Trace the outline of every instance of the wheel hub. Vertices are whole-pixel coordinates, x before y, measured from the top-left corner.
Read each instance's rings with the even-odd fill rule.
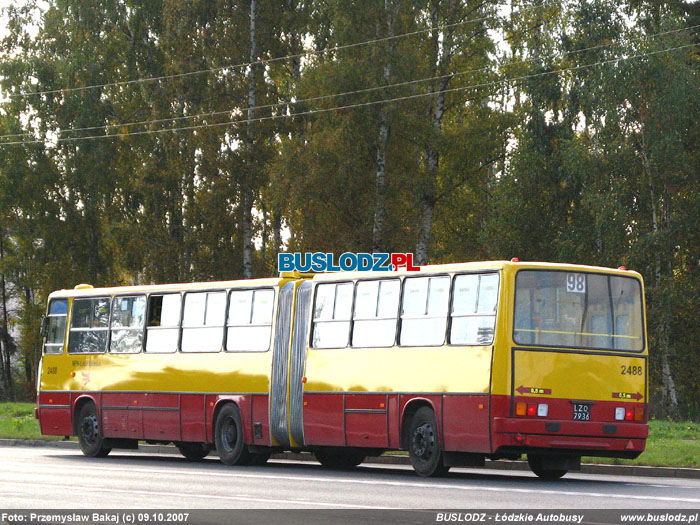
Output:
[[[91,444],[95,442],[99,434],[98,421],[96,415],[89,415],[83,419],[81,427],[83,437],[86,442]]]
[[[432,427],[426,423],[415,429],[413,436],[413,449],[415,454],[420,457],[426,457],[431,454],[434,446],[434,433]]]
[[[237,440],[236,424],[231,420],[227,420],[222,426],[221,436],[222,438],[222,444],[227,452],[231,452],[234,448]]]

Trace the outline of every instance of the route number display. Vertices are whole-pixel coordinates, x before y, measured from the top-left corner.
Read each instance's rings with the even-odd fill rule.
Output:
[[[585,274],[577,273],[568,273],[566,277],[566,288],[567,292],[574,293],[586,293],[586,278]]]

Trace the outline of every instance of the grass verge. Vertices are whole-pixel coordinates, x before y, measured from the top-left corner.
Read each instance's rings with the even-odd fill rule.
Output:
[[[663,420],[651,420],[650,425],[650,432],[645,452],[638,458],[634,460],[626,460],[614,458],[605,458],[585,457],[581,460],[586,463],[623,464],[654,466],[700,468],[700,423],[686,422],[671,422]],[[39,429],[38,422],[34,417],[34,403],[0,403],[0,438],[62,440],[61,436],[41,436]]]
[[[0,403],[0,438],[23,439],[35,439],[60,440],[64,438],[57,436],[42,436],[39,429],[38,421],[34,416],[34,409],[36,405],[33,403]]]
[[[623,464],[646,466],[654,466],[700,468],[700,423],[688,422],[671,422],[663,420],[651,420],[650,425],[650,431],[645,450],[637,459],[631,460],[612,458],[603,458],[583,457],[582,461],[588,463]]]

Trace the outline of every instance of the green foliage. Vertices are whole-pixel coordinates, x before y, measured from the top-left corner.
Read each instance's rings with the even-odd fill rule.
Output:
[[[225,124],[247,118],[250,83],[249,68],[232,66],[250,61],[250,0],[51,0],[47,2],[19,1],[6,9],[7,29],[0,52],[0,86],[5,95],[51,90],[42,96],[14,96],[0,100],[0,135],[26,133],[18,138],[39,140],[19,147],[0,144],[0,228],[9,241],[0,266],[20,307],[10,321],[22,327],[16,372],[18,388],[32,392],[40,344],[37,328],[48,292],[85,281],[97,285],[237,278],[244,276],[245,224],[250,223],[256,244],[251,263],[257,277],[275,273],[275,250],[366,251],[372,248],[379,152],[383,151],[385,175],[383,250],[412,251],[423,245],[431,263],[509,257],[613,266],[625,265],[643,273],[647,288],[653,412],[700,419],[700,323],[700,227],[700,130],[699,61],[696,47],[666,53],[666,49],[698,43],[697,31],[660,33],[698,24],[698,6],[682,2],[579,0],[516,2],[498,10],[491,2],[441,0],[257,1],[257,55],[266,62],[254,66],[256,122]],[[54,143],[59,129],[61,138],[98,137],[87,140]],[[167,79],[116,84],[125,80],[175,76]],[[297,55],[341,46],[333,51]]]

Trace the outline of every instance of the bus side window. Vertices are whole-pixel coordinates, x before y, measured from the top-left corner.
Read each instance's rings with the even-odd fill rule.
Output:
[[[182,343],[181,348],[182,352],[220,352],[223,342],[223,331],[226,313],[226,291],[217,291],[215,292],[206,292],[186,293],[182,326]]]
[[[174,293],[161,295],[150,295],[149,300],[147,334],[145,351],[149,353],[172,353],[177,351],[179,335],[180,318],[181,308],[181,298],[180,294]]]
[[[375,281],[361,281],[357,283],[356,292],[352,341],[352,347],[386,347],[393,346],[395,339],[399,301],[400,283],[398,279]]]
[[[110,352],[117,353],[137,353],[141,351],[142,347],[146,300],[145,296],[138,296],[134,297],[115,297],[112,306]]]
[[[272,289],[233,291],[230,294],[227,324],[227,336],[226,351],[267,351],[270,345],[275,293]]]
[[[352,283],[327,283],[316,286],[316,295],[314,307],[313,328],[313,348],[344,348],[348,344],[354,287]]]
[[[47,317],[47,329],[44,347],[44,354],[61,354],[63,350],[66,328],[66,323],[68,308],[68,299],[62,299],[58,300],[51,300]]]
[[[109,296],[99,298],[73,299],[71,326],[70,327],[68,349],[69,353],[101,353],[106,351],[109,330],[110,300]]]
[[[443,344],[445,340],[447,321],[450,280],[448,276],[432,277],[407,278],[404,282],[401,332],[400,337],[400,345],[405,346],[434,346]]]
[[[455,278],[451,316],[450,343],[461,345],[487,345],[492,343],[493,339],[499,282],[499,275],[494,273],[485,275],[473,274],[459,275]]]

